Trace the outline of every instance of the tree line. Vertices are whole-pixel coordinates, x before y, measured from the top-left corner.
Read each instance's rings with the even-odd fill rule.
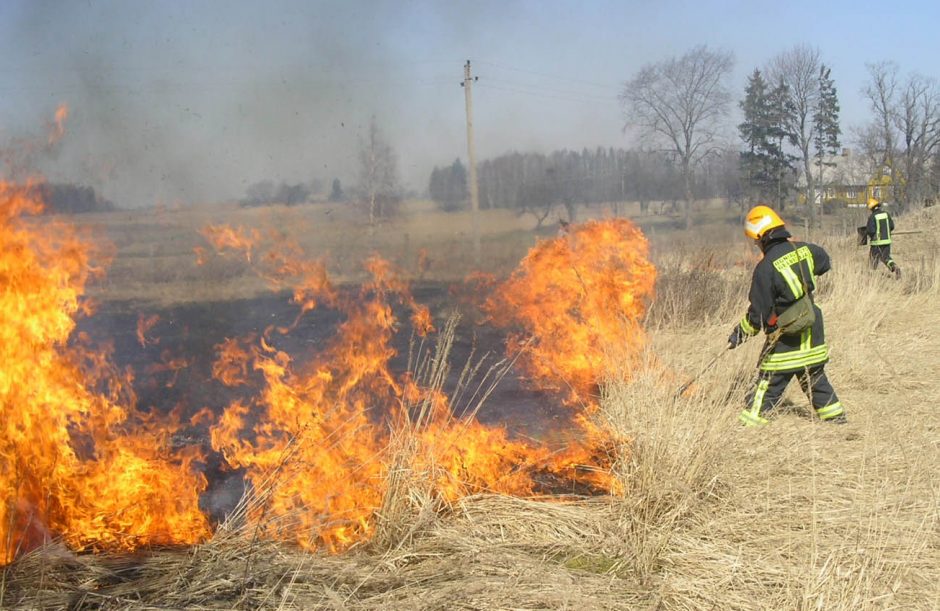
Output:
[[[44,203],[43,211],[48,214],[73,214],[112,211],[116,209],[114,203],[96,193],[93,187],[70,183],[39,183],[33,187],[36,197]]]
[[[814,224],[821,187],[827,184],[827,172],[848,137],[865,161],[871,175],[885,167],[891,176],[888,197],[903,209],[923,204],[940,193],[940,90],[935,80],[915,73],[904,75],[892,61],[867,65],[869,78],[861,94],[867,99],[872,118],[864,125],[843,131],[835,76],[816,48],[800,44],[781,53],[762,66],[753,67],[743,92],[736,96],[728,85],[735,58],[727,51],[698,46],[679,56],[646,65],[624,83],[620,98],[626,129],[636,135],[642,147],[635,149],[559,150],[547,154],[511,152],[479,163],[480,208],[509,208],[534,215],[540,225],[556,207],[573,219],[577,204],[637,200],[645,210],[650,201],[666,201],[674,208],[681,203],[687,225],[691,223],[692,202],[717,196],[746,204],[761,201],[783,207],[797,202],[813,204],[805,207],[809,222]],[[466,206],[466,169],[460,161],[431,170],[428,194],[445,211]],[[729,124],[734,101],[744,119],[736,127]]]
[[[575,220],[577,206],[585,204],[636,201],[643,212],[649,211],[651,202],[663,202],[670,210],[676,210],[683,197],[680,163],[669,150],[632,150],[599,147],[593,150],[558,150],[547,154],[532,152],[513,152],[482,161],[478,167],[480,209],[505,208],[532,215],[540,226],[555,213],[566,216],[569,221]],[[693,190],[703,198],[719,197],[740,200],[741,190],[735,150],[716,151],[704,161],[693,181]],[[466,169],[458,158],[452,165],[433,168],[429,182],[428,194],[442,209],[449,211],[464,208],[467,200]]]
[[[868,102],[871,115],[867,123],[845,130],[841,123],[837,77],[816,48],[799,44],[752,68],[743,91],[733,92],[728,85],[735,60],[730,52],[698,45],[681,55],[645,65],[625,82],[619,97],[626,131],[637,137],[637,148],[562,149],[546,153],[512,151],[478,163],[480,208],[505,208],[532,215],[540,226],[555,213],[574,220],[579,205],[636,201],[645,212],[653,201],[683,216],[688,226],[694,201],[716,197],[745,206],[760,201],[779,206],[813,203],[805,207],[809,222],[814,223],[821,191],[832,179],[834,161],[847,140],[865,161],[871,175],[886,169],[891,178],[886,196],[903,209],[921,204],[940,193],[940,91],[935,80],[915,73],[905,75],[894,62],[868,64],[869,79],[861,93]],[[356,182],[346,189],[334,178],[328,200],[349,201],[361,209],[372,231],[378,220],[395,215],[406,193],[399,176],[396,152],[373,117],[367,133],[360,139]],[[468,207],[468,168],[459,160],[432,168],[426,191],[442,210],[453,211]],[[250,186],[243,204],[292,203],[326,199],[324,186],[263,182]],[[731,120],[733,108],[740,109],[740,124]]]

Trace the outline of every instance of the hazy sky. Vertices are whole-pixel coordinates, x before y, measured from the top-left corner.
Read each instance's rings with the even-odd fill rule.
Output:
[[[469,58],[480,81],[473,87],[476,136],[479,159],[510,151],[628,145],[617,97],[622,84],[642,65],[680,54],[699,43],[732,51],[737,58],[731,87],[740,99],[747,73],[799,42],[819,47],[839,90],[844,131],[867,120],[867,107],[859,92],[866,78],[866,62],[894,59],[905,70],[940,78],[940,1],[755,1],[738,2],[657,0],[608,2],[504,1],[173,2],[0,0],[0,140],[42,131],[61,101],[72,109],[61,149],[39,167],[49,178],[89,183],[123,207],[240,198],[248,184],[265,178],[293,182],[339,177],[346,185],[355,182],[357,140],[374,114],[397,151],[402,177],[412,188],[425,189],[430,168],[467,157],[462,80],[464,62]]]

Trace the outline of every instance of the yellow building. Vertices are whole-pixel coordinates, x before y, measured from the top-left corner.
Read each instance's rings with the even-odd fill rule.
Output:
[[[820,179],[819,167],[815,166],[817,184],[815,190],[815,203],[819,205],[855,207],[866,207],[868,199],[873,198],[883,201],[892,199],[892,179],[890,166],[886,165],[872,167],[870,160],[852,153],[851,149],[844,149],[841,154],[824,158]],[[805,203],[805,177],[801,176],[797,184],[803,190],[798,196],[800,203]]]

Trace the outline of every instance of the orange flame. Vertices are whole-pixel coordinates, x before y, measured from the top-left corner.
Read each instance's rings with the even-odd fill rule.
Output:
[[[641,323],[654,290],[656,271],[648,259],[648,242],[637,227],[626,219],[610,219],[569,226],[567,235],[541,241],[532,249],[509,279],[500,285],[484,307],[495,323],[516,329],[507,347],[512,354],[532,338],[533,342],[522,358],[522,365],[537,386],[565,390],[571,403],[593,405],[596,385],[627,368],[645,344],[645,335]]]
[[[526,495],[536,490],[535,475],[541,472],[617,490],[610,477],[575,472],[580,463],[591,460],[592,445],[577,446],[558,457],[545,448],[510,439],[504,429],[485,426],[472,419],[453,417],[446,397],[439,391],[422,388],[409,375],[397,376],[388,368],[395,351],[391,343],[399,322],[388,302],[393,297],[411,310],[412,324],[419,335],[434,331],[429,310],[414,300],[400,274],[387,261],[373,256],[365,264],[371,278],[353,296],[337,293],[319,267],[310,267],[292,258],[298,251],[281,247],[262,256],[259,272],[278,286],[293,277],[303,289],[294,298],[304,312],[321,302],[339,309],[346,315],[335,336],[302,367],[263,336],[249,350],[233,339],[222,343],[213,374],[226,385],[243,383],[249,369],[259,372],[265,381],[261,394],[249,403],[238,401],[229,406],[211,432],[212,445],[233,468],[243,468],[255,489],[264,492],[265,504],[253,517],[268,536],[293,541],[304,547],[340,550],[368,537],[374,528],[374,516],[385,495],[390,465],[393,430],[410,430],[416,443],[411,468],[428,476],[440,497],[450,500],[481,491]]]
[[[63,103],[58,106],[54,116],[54,121],[50,127],[48,138],[48,145],[51,146],[59,142],[65,134],[65,122],[68,118],[69,114],[69,109],[67,105]]]
[[[193,543],[208,535],[208,523],[198,508],[198,493],[206,487],[204,477],[193,473],[192,464],[199,457],[190,449],[173,454],[168,446],[175,427],[167,421],[136,411],[126,378],[110,367],[104,355],[66,344],[75,327],[74,317],[82,310],[84,287],[90,275],[89,249],[67,225],[42,235],[36,224],[21,221],[21,215],[41,212],[37,189],[0,182],[0,269],[4,280],[0,288],[0,489],[0,563],[9,562],[18,553],[43,542],[48,536],[60,536],[74,549],[130,549],[153,544]],[[99,394],[90,390],[106,379],[107,391]]]
[[[220,226],[206,226],[201,233],[217,250],[222,251],[229,249],[242,252],[249,264],[252,260],[252,250],[260,240],[260,234],[256,229],[233,228],[224,225]]]
[[[159,344],[159,338],[149,339],[145,335],[160,321],[160,316],[155,314],[150,316],[146,316],[141,312],[138,317],[136,336],[141,347],[145,347],[149,344]]]
[[[300,311],[291,331],[305,312],[323,306],[340,310],[345,317],[327,344],[302,363],[280,349],[272,333],[220,343],[212,374],[226,386],[246,385],[255,376],[263,381],[258,396],[230,404],[217,419],[205,408],[189,419],[191,424],[210,423],[211,444],[232,468],[242,468],[264,502],[250,516],[266,536],[336,551],[366,539],[375,528],[375,515],[385,496],[397,431],[410,433],[414,448],[408,467],[427,478],[440,498],[451,501],[481,491],[526,495],[536,492],[544,476],[622,493],[611,471],[610,437],[591,419],[593,387],[614,371],[610,355],[634,355],[644,341],[640,323],[655,277],[641,233],[624,220],[576,226],[563,238],[540,242],[486,304],[493,319],[517,327],[510,349],[522,349],[530,377],[539,384],[568,385],[571,403],[588,402],[588,410],[574,416],[582,434],[559,454],[529,442],[511,439],[504,429],[454,415],[440,387],[424,388],[409,374],[395,375],[390,368],[399,321],[390,303],[394,299],[410,311],[411,325],[422,337],[435,331],[429,309],[416,302],[397,269],[376,256],[364,264],[371,278],[354,293],[335,289],[321,262],[304,260],[297,246],[278,242],[263,252],[259,231],[217,226],[202,232],[217,249],[243,256],[275,288],[291,287]],[[0,561],[9,562],[17,553],[58,535],[75,549],[131,549],[152,544],[193,543],[209,536],[208,522],[197,506],[207,481],[192,468],[201,457],[195,448],[170,451],[171,439],[182,424],[180,406],[167,416],[137,411],[131,372],[117,372],[106,350],[83,348],[84,338],[68,346],[91,270],[89,249],[68,230],[56,231],[50,240],[19,217],[42,210],[34,189],[0,183],[0,267],[9,279],[0,295],[0,427],[4,434],[0,441]],[[189,361],[164,351],[149,373],[170,373],[170,385]],[[136,333],[142,346],[157,343],[146,336],[158,319],[140,316]],[[605,348],[605,340],[621,347],[620,353]]]

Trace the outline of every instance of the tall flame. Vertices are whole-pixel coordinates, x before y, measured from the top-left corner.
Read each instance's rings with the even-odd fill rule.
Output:
[[[395,375],[388,366],[395,352],[391,342],[399,322],[389,302],[394,299],[411,309],[411,325],[420,336],[433,331],[429,310],[415,302],[397,271],[387,262],[374,256],[365,263],[371,278],[350,295],[334,288],[319,266],[291,258],[299,252],[291,245],[278,245],[256,259],[267,264],[258,271],[276,286],[295,281],[294,299],[304,312],[321,302],[346,314],[334,337],[306,363],[299,365],[292,356],[276,349],[267,335],[245,343],[230,339],[218,346],[219,356],[213,372],[222,383],[243,384],[250,369],[263,375],[264,388],[253,401],[232,403],[211,430],[212,444],[233,468],[244,468],[254,488],[266,498],[252,517],[267,535],[292,541],[309,548],[343,549],[369,536],[374,528],[375,513],[382,503],[392,462],[392,431],[409,431],[415,444],[410,468],[427,476],[439,496],[450,501],[480,490],[523,495],[534,492],[538,473],[585,480],[586,484],[615,489],[611,476],[583,475],[572,468],[580,461],[591,459],[595,446],[583,445],[560,456],[541,446],[510,439],[503,428],[485,426],[470,417],[455,417],[443,392],[418,384],[410,375]],[[221,252],[228,248],[226,239],[214,243]],[[229,235],[219,229],[212,236]]]
[[[171,439],[182,425],[210,423],[211,444],[232,468],[241,468],[260,498],[248,515],[264,535],[312,548],[343,549],[369,537],[402,455],[393,450],[403,434],[411,443],[406,466],[424,479],[441,499],[450,501],[480,491],[525,495],[537,492],[543,478],[573,482],[616,493],[621,491],[610,470],[612,438],[592,419],[594,387],[637,353],[644,341],[640,322],[656,276],[641,232],[624,220],[596,222],[572,228],[567,237],[539,242],[508,280],[496,286],[486,306],[493,319],[514,329],[509,350],[519,352],[533,382],[567,388],[569,403],[587,407],[573,417],[582,433],[558,453],[534,442],[511,439],[503,428],[483,425],[471,416],[456,416],[443,391],[446,370],[433,365],[400,375],[392,372],[393,340],[400,324],[393,301],[410,311],[410,325],[422,338],[435,331],[429,309],[417,303],[395,267],[377,256],[364,263],[370,278],[354,291],[335,288],[322,262],[306,260],[297,246],[279,241],[267,248],[258,230],[217,226],[202,231],[219,252],[241,256],[276,289],[289,288],[300,313],[292,326],[267,328],[262,334],[219,343],[213,373],[220,383],[252,393],[251,382],[262,380],[256,395],[231,403],[218,418],[203,409],[184,424],[179,408],[164,416],[137,411],[130,373],[119,372],[105,351],[73,332],[91,270],[89,248],[67,226],[43,236],[20,216],[41,212],[37,188],[0,183],[0,236],[5,246],[0,256],[0,416],[0,562],[57,535],[74,549],[130,549],[153,544],[195,543],[210,535],[208,522],[197,506],[207,481],[193,467],[202,458],[196,449],[171,450]],[[344,315],[333,337],[312,355],[291,355],[278,348],[278,336],[292,332],[305,313],[324,306]],[[172,385],[190,360],[162,351],[159,362],[144,371]],[[159,318],[139,316],[136,332],[141,348],[158,342],[147,336]]]
[[[22,215],[39,213],[42,208],[35,187],[0,182],[0,308],[0,545],[0,562],[8,562],[19,552],[35,546],[52,536],[61,536],[74,549],[129,549],[152,544],[194,543],[208,535],[208,522],[198,509],[198,496],[206,481],[190,468],[198,456],[190,449],[173,454],[168,446],[175,427],[164,419],[136,411],[127,378],[116,371],[101,353],[68,345],[91,269],[89,249],[67,225],[41,234],[34,224],[23,222]]]
[[[484,307],[494,323],[515,330],[509,341],[509,351],[514,352],[525,342],[533,342],[522,358],[522,364],[536,386],[565,390],[572,404],[594,406],[595,387],[608,377],[627,369],[646,342],[641,322],[655,287],[656,269],[648,259],[648,242],[640,230],[627,219],[609,219],[570,226],[566,235],[540,241],[526,256],[508,280],[499,285]]]

